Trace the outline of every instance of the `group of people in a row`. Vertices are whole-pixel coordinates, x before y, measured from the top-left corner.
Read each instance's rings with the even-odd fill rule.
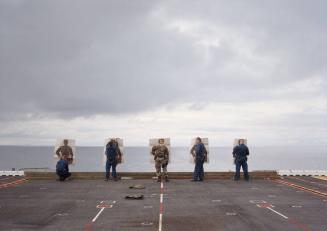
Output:
[[[157,179],[159,183],[163,180],[169,182],[167,168],[169,161],[170,154],[168,148],[165,144],[165,139],[159,139],[158,144],[152,147],[151,153],[154,159]],[[122,163],[122,153],[119,147],[117,140],[111,139],[106,145],[105,149],[106,161],[106,170],[105,179],[107,182],[110,178],[110,171],[113,180],[116,181],[118,180],[116,169],[117,164]],[[190,153],[193,157],[195,165],[192,181],[204,181],[204,164],[208,159],[208,152],[200,137],[197,137],[194,146],[191,148]],[[56,172],[61,182],[71,176],[68,165],[72,163],[74,155],[72,149],[68,144],[68,140],[64,140],[63,145],[56,150],[56,153],[59,158],[56,167]],[[244,179],[249,180],[247,157],[249,154],[249,150],[244,139],[240,139],[235,147],[234,147],[232,152],[236,168],[234,180],[240,180],[240,170],[242,166],[244,174]]]

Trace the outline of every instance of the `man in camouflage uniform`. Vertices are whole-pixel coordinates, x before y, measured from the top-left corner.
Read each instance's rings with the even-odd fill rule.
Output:
[[[164,145],[164,139],[159,139],[159,145],[157,145],[153,147],[151,152],[154,157],[155,162],[156,174],[158,178],[158,182],[162,182],[161,181],[163,175],[165,178],[165,181],[168,182],[167,166],[169,161],[169,152],[168,148]],[[161,167],[163,171],[163,174],[161,172]]]
[[[64,139],[66,140],[63,141],[64,145],[60,147],[56,150],[56,155],[57,153],[58,158],[62,158],[63,157],[67,160],[69,164],[72,164],[73,162],[73,154],[74,156],[72,149],[68,144],[68,140]]]

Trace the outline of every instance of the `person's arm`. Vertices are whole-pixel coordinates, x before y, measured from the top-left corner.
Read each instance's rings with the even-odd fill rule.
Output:
[[[69,151],[72,158],[74,155],[73,151],[71,147],[69,147]]]
[[[155,156],[156,146],[153,146],[151,152],[151,154]]]
[[[61,148],[60,146],[56,151],[56,155],[60,158],[60,154]]]
[[[190,153],[194,158],[195,156],[195,146],[194,144],[190,151]]]
[[[234,158],[235,158],[237,150],[237,146],[236,145],[233,149],[233,153],[232,153]]]
[[[246,147],[246,154],[248,157],[249,153],[250,155],[248,147]]]
[[[167,147],[165,149],[165,156],[167,160],[168,162],[169,160],[169,151]]]

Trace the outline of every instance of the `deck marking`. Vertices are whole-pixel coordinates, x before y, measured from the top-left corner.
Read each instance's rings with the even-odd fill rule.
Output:
[[[27,181],[29,181],[25,178],[18,180],[7,183],[0,184],[0,188],[6,188],[16,186],[21,184]]]
[[[101,207],[101,209],[98,213],[92,220],[93,223],[96,221],[105,208],[104,206],[102,209]]]
[[[268,207],[266,208],[277,214],[286,219],[288,219],[288,217],[279,212],[275,210],[270,207]]]
[[[229,216],[236,216],[238,214],[235,212],[226,212],[226,215]]]
[[[149,226],[153,225],[153,222],[142,222],[141,225],[145,226]]]
[[[313,184],[318,185],[323,187],[327,187],[327,185],[312,181],[302,179],[297,177],[292,177],[295,179],[302,182]]]
[[[96,208],[112,208],[113,206],[114,205],[101,204],[99,205],[97,205]]]
[[[268,203],[266,201],[262,200],[251,200],[248,202],[256,204],[263,204]]]
[[[302,186],[292,183],[289,182],[284,180],[274,180],[274,182],[278,182],[276,183],[287,185],[287,186],[295,188],[300,190],[302,191],[296,191],[299,192],[305,192],[303,191],[307,192],[317,195],[325,197],[327,197],[327,193],[319,191],[309,188]]]
[[[270,204],[266,202],[264,203],[259,203],[255,205],[260,208],[264,208],[268,209],[276,214],[277,214],[287,220],[289,223],[294,225],[301,229],[301,230],[306,231],[311,231],[311,229],[306,225],[292,218],[290,218],[283,214],[279,212],[274,209],[274,205]],[[252,203],[256,201],[261,201],[259,200],[250,200],[250,203]]]
[[[100,204],[97,205],[96,208],[101,208],[99,212],[96,215],[91,221],[91,222],[87,224],[84,230],[85,231],[91,231],[93,225],[98,218],[104,210],[104,209],[108,208],[112,208],[114,206],[111,204],[104,204],[105,201],[100,201]],[[113,204],[117,202],[115,201],[110,201],[108,202],[113,202]]]
[[[288,219],[288,221],[289,223],[294,225],[301,229],[301,230],[306,231],[312,231],[308,226],[304,224],[293,218],[292,218]]]
[[[160,191],[160,206],[159,221],[159,225],[158,230],[161,231],[162,231],[162,220],[164,207],[163,206],[163,195],[164,187],[163,182],[161,182]]]

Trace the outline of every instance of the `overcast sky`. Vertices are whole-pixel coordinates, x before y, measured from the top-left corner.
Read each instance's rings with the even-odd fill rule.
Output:
[[[76,1],[42,0],[36,1],[0,0],[0,144],[53,145],[58,137],[76,138],[78,145],[102,145],[105,137],[116,136],[123,137],[126,145],[147,145],[149,137],[171,137],[173,146],[188,145],[193,136],[207,136],[211,145],[231,145],[235,137],[246,137],[251,145],[327,145],[327,13],[327,0],[305,1],[296,0],[254,1],[197,1],[144,1],[102,0]]]

